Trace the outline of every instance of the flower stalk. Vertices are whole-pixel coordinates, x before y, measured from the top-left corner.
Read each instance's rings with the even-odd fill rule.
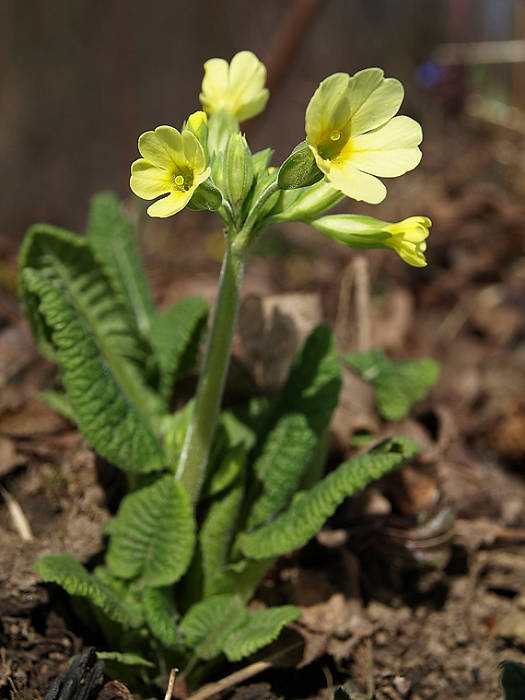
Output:
[[[183,448],[177,471],[175,476],[184,486],[193,502],[197,502],[205,477],[212,442],[216,426],[228,368],[234,329],[236,323],[244,266],[244,253],[233,250],[231,243],[232,233],[227,234],[227,249],[223,261],[219,284],[219,289],[216,301],[202,369],[199,380],[192,417]]]

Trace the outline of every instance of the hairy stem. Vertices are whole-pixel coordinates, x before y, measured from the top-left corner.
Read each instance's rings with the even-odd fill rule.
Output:
[[[177,471],[176,477],[185,487],[194,503],[198,500],[204,479],[219,412],[230,355],[232,339],[236,320],[244,266],[244,253],[233,251],[228,235],[228,245],[221,272],[218,294],[213,314],[213,318],[207,344],[203,367],[200,375],[191,422],[186,437]]]

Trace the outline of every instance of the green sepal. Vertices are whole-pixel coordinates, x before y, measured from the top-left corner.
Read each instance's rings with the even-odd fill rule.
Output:
[[[244,136],[237,132],[231,135],[228,142],[224,160],[224,178],[226,195],[232,206],[234,211],[238,211],[250,191],[254,178],[254,170],[251,152]]]
[[[215,211],[220,208],[223,199],[221,191],[213,185],[210,179],[209,179],[199,185],[199,186],[188,203],[188,207],[193,210],[204,210]]]
[[[306,221],[323,213],[334,206],[344,198],[343,194],[324,180],[322,180],[309,187],[298,191],[294,190],[280,191],[278,199],[275,203],[268,223],[275,223],[281,221]]]
[[[280,189],[285,190],[297,189],[310,186],[321,180],[324,176],[321,170],[319,170],[312,152],[307,143],[303,141],[295,147],[290,155],[279,168],[278,177],[278,184]]]

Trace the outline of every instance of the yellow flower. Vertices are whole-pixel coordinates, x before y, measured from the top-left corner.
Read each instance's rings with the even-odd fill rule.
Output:
[[[395,250],[406,263],[416,267],[423,267],[427,265],[424,253],[426,249],[426,242],[432,222],[429,218],[422,216],[414,216],[397,223],[389,223],[370,217],[344,214],[324,216],[310,221],[313,226],[321,232],[336,241],[351,247],[368,249],[388,247]]]
[[[416,167],[421,160],[421,152],[418,147],[422,140],[422,130],[417,122],[407,116],[395,116],[402,102],[404,91],[400,82],[391,78],[385,79],[383,71],[378,68],[370,68],[357,73],[352,77],[344,73],[338,73],[330,76],[322,82],[312,97],[306,111],[306,138],[318,166],[332,186],[355,200],[375,204],[380,202],[386,197],[386,188],[377,177],[397,177]]]
[[[413,266],[420,267],[426,266],[427,262],[424,253],[427,247],[425,239],[429,236],[429,228],[432,224],[431,220],[427,217],[419,216],[414,216],[397,223],[386,226],[383,229],[392,235],[384,241],[385,245],[395,250],[405,262]]]
[[[269,96],[269,91],[264,86],[266,79],[266,68],[251,51],[241,51],[234,56],[228,66],[227,60],[216,58],[210,59],[204,64],[205,74],[203,79],[200,100],[205,111],[210,114],[222,109],[232,115],[240,122],[252,117],[263,111]]]
[[[130,187],[135,194],[144,199],[151,200],[165,194],[169,195],[151,204],[147,211],[150,216],[165,218],[178,212],[187,205],[198,186],[210,176],[210,167],[206,168],[205,154],[201,145],[195,135],[190,131],[185,129],[182,133],[170,126],[159,126],[153,131],[146,132],[139,137],[138,150],[143,157],[132,163],[131,170]]]

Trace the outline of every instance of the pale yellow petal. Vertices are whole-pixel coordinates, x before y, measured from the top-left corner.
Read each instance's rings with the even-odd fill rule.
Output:
[[[173,192],[166,197],[160,199],[148,207],[147,212],[149,216],[164,218],[174,215],[185,207],[191,198],[193,192],[191,188],[188,192],[177,191]]]
[[[222,98],[228,90],[228,63],[224,59],[214,58],[205,62],[204,67],[205,72],[202,84],[202,91],[200,95],[200,100],[204,109],[209,113],[213,113],[216,103],[222,101]]]
[[[180,133],[174,128],[170,126],[159,126],[153,131],[146,132],[139,137],[138,145],[139,151],[144,158],[160,168],[168,169],[180,159],[182,148],[182,142]]]
[[[305,118],[305,129],[308,143],[315,146],[328,135],[334,129],[342,130],[347,122],[351,114],[348,87],[350,79],[349,75],[345,73],[336,73],[322,81],[312,97],[307,107]]]
[[[328,181],[347,196],[359,201],[364,201],[371,204],[376,204],[382,202],[386,196],[386,188],[380,180],[355,168],[350,163],[346,163],[340,166],[331,165],[329,174],[326,176]]]
[[[161,169],[149,162],[143,159],[138,159],[132,164],[131,169],[130,188],[138,196],[144,199],[153,199],[170,190],[170,185],[166,171]]]
[[[399,109],[403,99],[404,91],[402,84],[397,80],[392,78],[384,79],[382,70],[375,68],[360,71],[352,77],[349,83],[351,114],[350,135],[355,136],[374,129],[384,124],[396,114]]]
[[[203,149],[200,143],[193,133],[188,130],[183,130],[182,137],[184,158],[190,165],[196,174],[201,173],[204,169],[206,164],[205,161],[205,157]]]
[[[422,155],[418,147],[422,140],[422,131],[420,125],[411,118],[399,115],[382,127],[372,132],[361,135],[351,139],[340,155],[341,160],[349,160],[353,166],[371,174],[383,177],[394,177],[399,176],[416,167],[420,162]]]
[[[270,92],[264,87],[267,73],[264,65],[251,51],[241,51],[232,58],[229,70],[229,90],[236,117],[240,122],[264,110]]]

